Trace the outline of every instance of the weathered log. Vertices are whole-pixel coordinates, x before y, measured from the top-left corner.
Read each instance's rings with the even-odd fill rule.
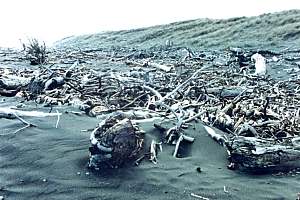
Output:
[[[294,161],[300,159],[300,147],[299,140],[300,142],[300,137],[292,139],[286,139],[282,143],[277,140],[265,139],[261,139],[253,137],[248,137],[238,136],[229,141],[226,145],[228,150],[230,154],[229,161],[236,164],[249,169],[256,169],[274,167],[278,166],[287,162]]]
[[[241,93],[247,89],[247,92],[253,92],[253,89],[248,89],[244,87],[230,87],[226,86],[228,87],[221,87],[211,88],[207,88],[206,91],[208,94],[212,94],[216,96],[218,96],[222,98],[233,97],[239,96]]]
[[[141,132],[136,128],[128,118],[124,118],[121,114],[109,117],[100,123],[98,127],[94,129],[90,136],[91,146],[89,149],[90,153],[89,167],[93,169],[99,170],[103,168],[116,168],[120,167],[126,163],[133,162],[138,156],[143,147],[143,140]]]
[[[15,96],[21,89],[21,87],[15,90],[11,90],[1,89],[0,87],[0,96],[11,97]]]
[[[63,85],[65,82],[63,77],[55,77],[53,78],[52,78],[46,81],[44,85],[44,90],[52,90]]]
[[[12,75],[5,75],[7,76],[0,77],[0,88],[2,88],[8,90],[15,90],[21,87],[23,87],[29,84],[31,80],[31,78],[26,78],[18,76]]]
[[[230,163],[228,166],[231,168],[234,166],[234,170],[238,165],[247,169],[261,169],[280,166],[288,162],[295,161],[300,159],[300,137],[292,138],[286,138],[281,141],[273,139],[261,139],[253,137],[236,136],[236,137],[229,138],[223,133],[218,133],[210,127],[204,126],[208,134],[215,140],[222,145],[226,147],[228,155],[229,155],[228,159]]]

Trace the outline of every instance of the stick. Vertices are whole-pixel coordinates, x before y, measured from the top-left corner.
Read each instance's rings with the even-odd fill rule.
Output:
[[[157,96],[160,101],[162,98],[163,98],[161,94],[156,90],[148,86],[144,85],[143,88],[148,90],[152,93]]]
[[[226,186],[224,186],[223,189],[225,193],[229,193],[229,192],[226,188]]]
[[[168,66],[156,63],[151,62],[147,62],[141,63],[135,61],[127,60],[125,63],[128,65],[135,65],[141,67],[147,67],[147,66],[155,68],[166,72],[170,72],[173,68],[173,66]]]
[[[27,127],[32,127],[32,126],[36,127],[36,125],[34,125],[28,122],[17,115],[18,114],[13,113],[16,118],[20,120],[20,121],[26,125],[26,126],[23,127],[15,131],[14,134],[16,134],[18,132],[23,130],[24,129],[29,128]]]
[[[170,72],[171,71],[173,67],[168,66],[159,64],[157,63],[153,63],[149,62],[146,64],[150,67],[153,67],[157,69],[162,70],[166,72]]]
[[[208,200],[210,199],[205,197],[192,193],[191,192],[191,196],[194,197],[204,200]]]
[[[206,130],[210,137],[217,141],[219,143],[224,146],[227,141],[228,141],[227,137],[224,135],[219,134],[215,132],[215,130],[208,126],[204,125],[205,130]]]
[[[79,64],[79,61],[75,61],[67,70],[65,73],[64,77],[71,77],[71,72],[69,72]]]
[[[15,134],[29,127],[31,127],[31,124],[29,124],[19,129],[12,133]]]
[[[214,111],[218,109],[218,107],[214,107],[210,108],[206,109],[208,110],[204,110],[193,116],[183,121],[183,124],[186,123],[193,121],[195,119],[196,119],[204,114],[208,111]]]
[[[198,73],[209,67],[210,66],[205,66],[199,69],[189,78],[188,79],[178,86],[172,91],[159,100],[159,102],[157,103],[162,103],[164,100],[168,98],[179,90],[188,83],[193,80]]]
[[[60,119],[60,115],[57,115],[57,117],[56,128],[58,128],[58,126]],[[59,114],[58,110],[56,110],[56,113]]]
[[[161,105],[165,100],[166,99],[168,98],[179,90],[188,83],[195,78],[196,75],[200,72],[209,67],[210,66],[205,66],[199,69],[189,78],[184,82],[178,86],[172,91],[167,94],[163,97],[162,96],[158,91],[148,86],[144,85],[143,87],[151,92],[158,97],[159,100],[156,102],[155,103],[159,105]]]
[[[185,140],[186,141],[190,142],[194,142],[195,139],[191,137],[181,134],[176,143],[175,150],[174,149],[173,157],[177,157],[178,152],[179,148],[181,142]]]
[[[13,115],[23,123],[27,125],[28,125],[32,124],[26,121],[20,117],[15,113],[12,113]]]
[[[156,143],[153,139],[150,146],[150,158],[149,160],[153,162],[151,163],[157,164],[157,152],[156,148],[158,143]]]
[[[146,95],[148,94],[146,93],[140,95],[134,99],[129,103],[125,105],[121,108],[120,107],[121,110],[126,108],[130,106],[136,102],[137,100]]]
[[[8,118],[11,119],[13,115],[14,116],[17,118],[16,116],[22,117],[20,116],[35,117],[48,117],[61,115],[61,113],[47,113],[36,111],[25,111],[17,110],[7,107],[9,108],[4,107],[0,107],[0,117]]]

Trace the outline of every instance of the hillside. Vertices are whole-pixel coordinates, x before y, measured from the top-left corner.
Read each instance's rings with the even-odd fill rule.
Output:
[[[69,37],[62,40],[57,43],[57,47],[102,48],[120,46],[125,47],[146,48],[165,45],[166,41],[169,40],[176,46],[187,46],[192,48],[203,49],[209,48],[212,49],[221,49],[234,46],[246,48],[270,48],[274,49],[291,48],[296,48],[300,43],[300,10],[291,10],[277,13],[265,14],[254,17],[242,17],[223,20],[215,19],[199,19],[173,23],[165,25],[161,25],[145,28],[118,31],[87,35]]]

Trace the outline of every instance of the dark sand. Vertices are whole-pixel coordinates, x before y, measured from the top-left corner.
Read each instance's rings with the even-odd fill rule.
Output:
[[[16,134],[10,134],[23,125],[17,120],[0,119],[0,128],[2,136],[0,136],[0,195],[8,199],[48,199],[131,199],[198,199],[191,196],[191,192],[211,199],[296,199],[296,195],[300,190],[300,171],[296,171],[280,175],[276,172],[257,174],[239,171],[233,171],[226,169],[227,157],[224,149],[209,137],[201,124],[197,124],[195,130],[191,128],[186,131],[197,139],[192,145],[187,145],[184,151],[185,158],[172,158],[173,146],[163,145],[163,152],[158,155],[159,164],[155,165],[147,160],[143,161],[138,167],[134,166],[120,169],[108,170],[95,173],[87,169],[89,138],[89,132],[81,132],[80,130],[95,127],[99,120],[84,116],[78,116],[71,114],[63,114],[58,129],[55,128],[56,118],[25,118],[29,121],[37,125],[37,128],[29,128]],[[146,123],[142,125],[146,131],[146,137],[147,143],[153,138],[159,137],[157,131],[152,128],[152,123]],[[1,106],[16,105],[16,99],[7,98],[5,102],[1,102]],[[202,173],[197,172],[197,167],[201,167]],[[38,109],[48,111],[46,107]],[[225,185],[228,193],[224,192]],[[32,105],[34,111],[36,106]],[[57,108],[62,112],[62,108]]]

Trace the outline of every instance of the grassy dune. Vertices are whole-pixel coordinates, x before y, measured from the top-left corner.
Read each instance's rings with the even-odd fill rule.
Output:
[[[165,25],[161,25],[145,28],[118,31],[87,35],[69,37],[58,42],[58,47],[102,48],[118,46],[126,47],[145,48],[164,45],[167,40],[171,40],[175,46],[185,46],[193,48],[202,49],[210,48],[211,49],[221,49],[234,46],[246,48],[269,48],[273,49],[294,48],[300,45],[300,10],[291,10],[277,13],[265,14],[254,17],[242,17],[223,20],[215,19],[199,19],[173,23]]]

